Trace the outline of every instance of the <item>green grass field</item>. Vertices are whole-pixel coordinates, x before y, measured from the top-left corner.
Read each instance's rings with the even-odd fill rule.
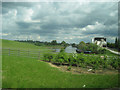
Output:
[[[43,56],[43,54],[48,53],[55,53],[51,51],[54,51],[50,48],[54,48],[51,46],[52,47],[48,46],[37,46],[33,44],[20,42],[7,40],[2,40],[2,52],[3,54],[7,54],[8,56],[9,52],[9,48],[10,50],[10,55],[16,56],[20,56],[24,57],[25,56],[39,58],[39,54],[41,59]],[[57,45],[56,47],[58,47]]]
[[[109,88],[118,87],[118,74],[73,74],[69,72],[63,72],[58,69],[54,67],[51,67],[48,63],[40,61],[40,60],[33,58],[18,56],[14,56],[2,55],[2,87],[5,88],[83,88],[84,85],[86,86],[84,88]],[[3,40],[2,42],[3,48],[8,48],[26,50],[37,51],[41,51],[42,53],[47,51],[48,52],[52,52],[47,47],[37,46],[31,44],[16,42],[15,41]]]
[[[3,82],[3,88],[82,88],[84,84],[85,86],[86,84],[86,88],[105,88],[116,87],[118,82],[117,77],[119,76],[115,74],[111,75],[96,75],[98,74],[93,75],[87,74],[83,74],[77,75],[65,72],[60,71],[56,68],[52,67],[47,63],[39,61],[39,60],[28,58],[19,57],[7,56],[3,56],[3,78],[2,76]]]
[[[52,50],[48,49],[48,47],[42,46],[38,46],[31,44],[20,42],[7,40],[2,40],[2,48],[8,48],[18,50],[25,50],[36,51],[40,51],[44,52],[47,51],[48,52]]]

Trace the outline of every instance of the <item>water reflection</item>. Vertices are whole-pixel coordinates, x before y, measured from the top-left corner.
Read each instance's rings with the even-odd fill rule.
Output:
[[[65,52],[68,53],[76,53],[76,50],[77,48],[70,46],[69,46],[65,48]],[[60,52],[60,49],[53,49],[55,53],[56,52]]]
[[[54,52],[60,52],[60,49],[53,49]]]
[[[67,46],[69,47],[66,47],[65,52],[70,53],[76,53],[76,48],[71,46]]]

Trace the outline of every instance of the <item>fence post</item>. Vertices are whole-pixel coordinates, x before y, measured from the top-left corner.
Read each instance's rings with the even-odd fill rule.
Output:
[[[40,58],[40,51],[38,51],[38,61]]]
[[[10,55],[10,47],[9,49],[9,57]]]

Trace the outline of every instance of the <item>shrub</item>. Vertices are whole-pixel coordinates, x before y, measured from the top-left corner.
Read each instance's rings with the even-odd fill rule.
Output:
[[[66,50],[63,48],[61,48],[60,52],[64,52]]]
[[[70,62],[67,62],[71,65],[75,64],[74,63],[74,58],[72,54],[70,54],[68,60]]]
[[[120,67],[119,63],[120,64],[119,58],[112,58],[111,66],[115,69],[119,69],[119,65]]]
[[[46,61],[50,61],[49,62],[54,58],[54,55],[50,53],[47,53],[43,55],[43,59]]]
[[[44,60],[51,62],[56,62],[61,64],[64,63],[68,63],[70,66],[75,65],[83,67],[83,68],[88,66],[94,69],[94,70],[98,69],[102,67],[103,69],[108,68],[110,68],[119,69],[120,63],[119,58],[115,57],[109,57],[105,55],[103,56],[98,55],[100,56],[94,55],[86,55],[82,53],[78,54],[73,54],[75,53],[71,54],[68,54],[62,51],[62,52],[57,53],[59,54],[49,54],[51,53],[44,54]]]
[[[100,48],[98,50],[98,54],[105,54],[106,53],[106,49]]]
[[[106,61],[105,61],[103,65],[103,69],[107,68],[108,65]]]
[[[97,54],[98,50],[98,46],[96,44],[90,43],[88,46],[87,50],[94,52],[96,52]]]
[[[114,62],[113,67],[116,69],[118,69],[119,65],[118,66],[118,62]]]
[[[62,63],[68,62],[68,56],[65,52],[61,52],[57,54],[55,59],[56,59],[57,62]]]

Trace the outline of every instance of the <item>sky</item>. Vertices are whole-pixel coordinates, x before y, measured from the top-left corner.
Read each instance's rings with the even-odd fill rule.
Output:
[[[114,42],[116,37],[118,37],[118,3],[116,2],[2,2],[2,33],[0,33],[3,39],[16,40],[31,40],[44,41],[48,41],[57,40],[57,42],[60,42],[65,41],[69,43],[78,43],[82,41],[87,42],[91,42],[92,37],[106,37],[108,42]]]

